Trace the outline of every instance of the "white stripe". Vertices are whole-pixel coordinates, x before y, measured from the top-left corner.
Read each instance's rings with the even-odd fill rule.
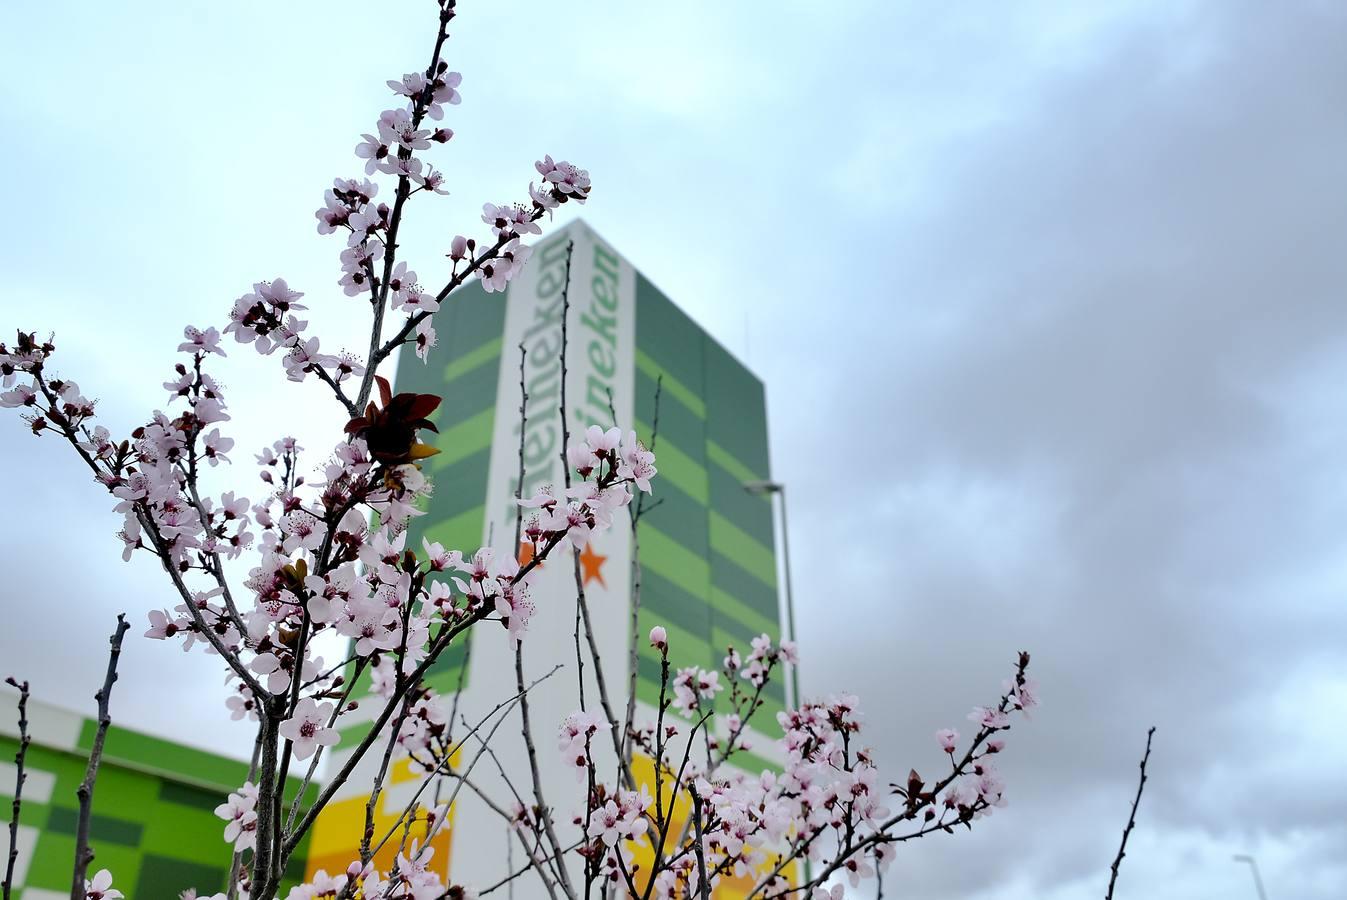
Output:
[[[25,781],[22,793],[22,801],[45,805],[50,802],[56,779],[53,773],[34,769],[29,765],[25,765]],[[14,763],[0,762],[0,797],[12,801],[18,772]]]

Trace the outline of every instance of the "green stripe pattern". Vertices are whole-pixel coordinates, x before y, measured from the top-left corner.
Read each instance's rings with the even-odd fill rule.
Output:
[[[660,473],[654,484],[657,505],[643,517],[640,534],[641,588],[641,635],[659,623],[670,632],[672,665],[719,669],[729,645],[747,654],[751,638],[766,632],[775,642],[780,636],[773,514],[770,499],[745,492],[744,482],[770,478],[764,389],[762,383],[643,276],[636,274],[635,429],[649,443],[654,429],[656,382],[662,383],[655,448]],[[412,522],[407,546],[419,550],[422,537],[468,553],[481,542],[486,517],[485,500],[505,313],[504,296],[487,293],[475,282],[457,291],[436,316],[441,341],[426,365],[409,352],[401,356],[396,390],[435,393],[445,398],[435,414],[441,452],[425,464],[436,485],[425,515]],[[640,640],[638,697],[655,704],[659,693],[659,655]],[[780,734],[774,715],[784,707],[784,680],[777,676],[764,693],[765,704],[752,723],[764,734]],[[461,678],[466,643],[447,652],[431,673],[431,685],[452,692]]]
[[[762,383],[643,276],[636,275],[636,429],[647,444],[653,440],[660,474],[655,481],[654,508],[642,517],[639,539],[642,580],[640,595],[641,635],[658,623],[669,631],[671,666],[719,669],[730,645],[746,655],[752,638],[766,632],[775,643],[780,635],[773,515],[769,498],[745,492],[744,482],[770,478],[764,389]],[[659,702],[660,654],[640,641],[638,695],[645,703]],[[764,705],[751,724],[769,737],[781,734],[775,716],[785,706],[784,680],[777,675],[764,693]],[[657,380],[659,384],[658,433],[653,435]]]
[[[435,485],[424,516],[412,519],[406,546],[420,554],[423,539],[471,554],[482,544],[485,515],[485,501],[505,317],[505,294],[486,292],[476,280],[453,292],[435,317],[439,343],[424,362],[410,351],[400,354],[395,391],[437,394],[443,402],[431,417],[440,433],[429,440],[442,451],[422,464]],[[465,661],[471,632],[442,654],[428,674],[427,682],[439,691],[454,692],[466,679]]]
[[[108,732],[94,797],[89,838],[97,856],[90,872],[106,867],[115,874],[115,886],[131,897],[176,897],[184,888],[195,887],[202,896],[224,890],[230,858],[229,846],[223,839],[225,822],[214,815],[214,808],[245,781],[248,764],[112,725]],[[26,768],[31,777],[51,777],[53,785],[49,802],[39,802],[32,791],[24,793],[20,823],[40,832],[24,881],[19,887],[68,893],[78,817],[77,788],[82,780],[97,724],[94,719],[83,719],[77,749],[69,750],[32,743],[26,754]],[[307,837],[295,853],[281,893],[303,878],[307,853]],[[16,738],[0,735],[0,759],[12,759],[18,747]],[[13,784],[0,782],[0,803],[8,810],[12,800]],[[317,797],[316,785],[305,794],[309,803]],[[291,778],[288,803],[300,780]]]

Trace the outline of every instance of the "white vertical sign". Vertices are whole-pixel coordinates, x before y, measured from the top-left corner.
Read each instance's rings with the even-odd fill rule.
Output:
[[[609,395],[620,426],[631,428],[634,414],[635,358],[635,271],[586,225],[577,221],[537,245],[529,263],[509,286],[487,491],[484,542],[498,554],[515,554],[515,502],[520,460],[520,344],[524,345],[528,419],[523,431],[524,497],[547,485],[563,491],[563,430],[560,415],[563,292],[566,288],[567,243],[573,242],[566,323],[566,424],[573,441],[591,424],[612,426]],[[554,552],[533,576],[532,598],[537,608],[522,646],[526,684],[560,664],[564,667],[530,693],[531,721],[544,791],[563,845],[574,843],[581,833],[571,822],[584,809],[584,786],[558,756],[556,736],[563,718],[578,707],[578,672],[575,644],[576,594],[575,561],[569,549]],[[617,719],[624,715],[628,669],[631,552],[630,531],[625,516],[619,515],[612,529],[594,538],[581,556],[581,572],[595,638]],[[520,848],[508,849],[509,835],[504,820],[466,789],[459,793],[454,816],[451,874],[454,880],[481,887],[501,877],[508,859],[523,865]],[[504,629],[490,622],[475,627],[467,688],[460,702],[460,715],[473,722],[516,692],[514,653]],[[526,805],[534,802],[517,710],[497,733],[492,746]],[[516,799],[490,759],[481,760],[471,777],[501,807],[512,808]],[[600,708],[593,663],[582,632],[581,639],[587,707]],[[601,771],[614,771],[611,743],[606,737],[598,748]],[[469,741],[460,758],[460,768],[470,763],[479,746]],[[525,878],[522,896],[533,896],[539,886]]]

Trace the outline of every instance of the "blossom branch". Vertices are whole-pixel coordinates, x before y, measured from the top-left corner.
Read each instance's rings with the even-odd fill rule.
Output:
[[[949,788],[976,764],[979,750],[998,732],[1009,729],[1006,713],[1013,708],[1024,710],[1037,703],[1026,676],[1030,654],[1021,652],[1018,657],[1014,679],[993,709],[975,709],[972,718],[982,724],[963,756],[956,762],[944,731],[938,736],[950,751],[951,772],[928,789],[915,771],[910,774],[907,787],[894,790],[907,801],[902,811],[876,824],[871,832],[864,836],[857,836],[851,828],[831,862],[826,865],[806,884],[793,890],[803,890],[823,884],[835,872],[857,864],[858,854],[866,849],[894,841],[889,830],[904,822],[912,820],[924,811],[929,819],[934,818],[934,807],[937,797],[944,795],[946,807],[957,810],[957,822],[967,825],[977,813],[985,811],[1000,798],[999,784],[993,781],[980,785],[980,792],[972,801],[964,802],[960,794],[949,795]],[[802,856],[812,842],[823,832],[819,829],[794,845],[791,851],[744,900],[750,900],[764,892],[789,863]],[[948,831],[951,826],[942,819],[921,832],[938,830]],[[792,891],[784,891],[770,896],[779,896]]]
[[[400,815],[374,849],[375,855],[382,848],[403,821],[412,813],[424,791],[441,771],[447,771],[453,758],[468,739],[475,736],[498,713],[508,713],[524,695],[516,694],[493,707],[451,750],[446,749],[440,762],[424,779]],[[458,776],[458,782],[448,800],[443,804],[446,809],[451,808],[460,789],[484,753],[479,750],[465,771]],[[525,689],[525,694],[554,674],[563,666],[559,663],[546,673],[528,684]],[[507,716],[501,714],[481,743],[487,746]]]
[[[399,174],[394,205],[388,227],[385,248],[383,276],[379,283],[377,299],[373,302],[374,316],[365,372],[354,404],[357,410],[364,408],[369,398],[376,369],[381,361],[379,357],[383,321],[398,244],[397,239],[401,224],[403,208],[409,195],[410,183],[409,174]],[[448,34],[447,29],[455,14],[453,0],[442,3],[438,18],[438,27],[430,62],[425,71],[426,87],[413,98],[411,117],[413,132],[419,127],[434,90],[433,80],[439,73],[441,51]],[[402,143],[398,151],[399,158],[405,161],[412,157],[412,148]]]
[[[295,820],[304,797],[321,760],[323,747],[318,747],[296,793],[287,817],[286,826],[287,831],[293,829]],[[335,724],[337,719],[346,709],[349,698],[367,664],[367,659],[357,658],[352,676],[339,697],[326,726],[331,729]]]

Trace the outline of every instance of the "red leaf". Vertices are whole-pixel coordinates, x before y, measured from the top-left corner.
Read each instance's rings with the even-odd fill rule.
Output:
[[[417,394],[410,403],[407,414],[407,418],[425,418],[439,406],[442,400],[438,395],[422,394]]]

